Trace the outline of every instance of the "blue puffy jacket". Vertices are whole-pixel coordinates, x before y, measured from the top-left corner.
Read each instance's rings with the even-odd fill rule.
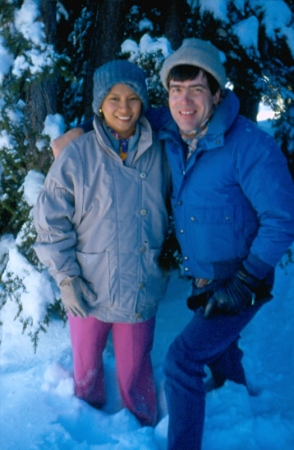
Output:
[[[198,143],[197,151],[186,161],[186,145],[180,137],[177,126],[170,116],[166,124],[159,132],[159,137],[165,141],[165,146],[171,169],[173,184],[172,202],[177,236],[182,250],[185,273],[190,276],[217,279],[230,277],[239,267],[242,261],[247,270],[259,278],[265,277],[275,266],[294,239],[294,188],[287,166],[286,159],[272,137],[259,129],[254,123],[239,115],[239,101],[232,91],[228,90],[210,122],[207,133]],[[158,117],[148,117],[153,126],[162,127]],[[161,112],[162,122],[166,122],[168,113]]]

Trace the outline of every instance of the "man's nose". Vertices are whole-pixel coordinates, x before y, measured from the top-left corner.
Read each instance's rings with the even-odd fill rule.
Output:
[[[180,99],[184,102],[189,102],[191,101],[191,97],[189,89],[184,89],[182,93],[182,98]]]

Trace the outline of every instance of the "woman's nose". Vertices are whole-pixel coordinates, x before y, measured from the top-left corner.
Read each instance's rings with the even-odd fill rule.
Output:
[[[121,110],[128,110],[129,108],[129,102],[126,100],[121,100],[120,105],[119,105]]]

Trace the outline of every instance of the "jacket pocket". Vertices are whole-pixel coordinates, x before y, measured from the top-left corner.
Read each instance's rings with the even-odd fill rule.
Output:
[[[109,257],[108,252],[90,254],[76,251],[77,259],[81,269],[83,279],[88,283],[89,283],[90,287],[97,296],[97,299],[93,302],[89,302],[90,306],[95,306],[99,303],[105,302],[108,306],[111,302],[110,297],[110,282],[109,261]]]
[[[234,207],[230,206],[222,207],[218,206],[214,206],[202,208],[195,206],[191,205],[191,220],[196,223],[203,224],[230,224],[234,222]]]
[[[182,235],[189,238],[189,246],[193,253],[195,260],[207,263],[220,260],[234,259],[238,257],[238,247],[235,233],[235,229],[237,221],[235,215],[234,208],[229,206],[211,206],[204,208],[199,208],[190,204],[189,212],[186,216],[185,221],[186,234]]]

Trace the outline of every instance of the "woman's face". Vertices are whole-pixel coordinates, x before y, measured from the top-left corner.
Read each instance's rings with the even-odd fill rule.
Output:
[[[131,88],[124,84],[115,84],[109,92],[102,103],[101,108],[106,124],[118,133],[121,138],[127,138],[135,131],[136,123],[141,113],[142,103],[138,96]]]

